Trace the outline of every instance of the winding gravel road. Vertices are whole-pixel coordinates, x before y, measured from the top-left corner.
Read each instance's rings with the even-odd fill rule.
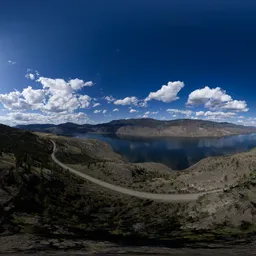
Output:
[[[224,191],[221,189],[204,192],[197,193],[181,194],[159,194],[137,191],[122,187],[105,182],[87,175],[67,166],[58,160],[55,155],[56,149],[56,145],[54,141],[52,141],[53,145],[54,145],[53,152],[51,156],[54,162],[63,168],[66,169],[72,173],[82,178],[92,182],[100,186],[111,190],[120,193],[127,195],[132,196],[143,199],[148,199],[156,201],[172,202],[191,201],[196,200],[201,196],[206,194],[219,192]]]

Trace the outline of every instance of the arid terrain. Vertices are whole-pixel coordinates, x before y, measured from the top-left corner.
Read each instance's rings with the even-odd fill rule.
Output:
[[[161,164],[151,163],[131,164],[115,153],[108,144],[95,140],[81,140],[49,134],[31,133],[1,125],[0,188],[0,236],[1,252],[16,252],[16,248],[22,248],[26,251],[40,250],[47,251],[67,249],[77,251],[105,253],[124,252],[133,255],[137,253],[148,253],[147,247],[134,247],[134,245],[165,246],[157,252],[165,254],[165,247],[187,247],[187,249],[179,249],[179,253],[186,255],[201,255],[196,251],[188,247],[200,247],[202,252],[216,255],[217,251],[205,247],[221,247],[219,254],[229,251],[224,248],[236,246],[237,252],[250,254],[249,247],[254,245],[256,226],[256,150],[231,156],[208,158],[181,172],[173,171]],[[51,158],[53,147],[51,140],[55,141],[58,149],[56,156],[60,161],[79,171],[107,182],[136,190],[157,193],[188,193],[222,188],[223,192],[208,194],[201,197],[196,201],[163,203],[151,200],[145,200],[117,193],[82,179],[59,167]],[[176,248],[167,253],[175,253]]]
[[[200,192],[208,190],[221,189],[240,183],[243,179],[245,180],[250,173],[256,169],[256,149],[246,152],[227,156],[215,157],[209,157],[202,160],[196,164],[182,171],[175,171],[160,163],[130,163],[114,152],[108,144],[91,139],[89,140],[76,139],[63,137],[56,137],[58,148],[57,156],[65,163],[69,166],[94,177],[114,184],[144,191],[161,193],[162,192],[169,193]],[[84,154],[91,157],[91,161],[88,161],[83,155]],[[83,156],[75,159],[76,154]],[[49,135],[47,136],[55,138]]]

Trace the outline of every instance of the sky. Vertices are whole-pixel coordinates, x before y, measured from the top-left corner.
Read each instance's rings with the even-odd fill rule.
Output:
[[[183,118],[203,119],[217,121],[224,121],[247,125],[256,126],[256,88],[255,84],[256,66],[256,2],[244,0],[207,1],[201,0],[107,0],[56,0],[52,1],[18,0],[1,0],[0,5],[0,123],[11,125],[42,123],[58,123],[72,122],[81,124],[90,123],[100,123],[123,118],[153,118],[163,120]]]

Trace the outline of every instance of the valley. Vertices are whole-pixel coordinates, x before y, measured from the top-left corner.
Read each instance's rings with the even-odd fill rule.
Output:
[[[124,245],[137,241],[136,245],[159,245],[170,247],[176,246],[181,247],[220,245],[224,247],[239,246],[237,241],[254,246],[252,242],[255,236],[256,210],[256,149],[246,152],[228,156],[206,158],[185,170],[181,171],[173,171],[165,165],[156,163],[131,163],[118,154],[105,142],[93,139],[78,139],[46,133],[33,133],[1,125],[0,146],[1,150],[0,163],[0,178],[1,242],[5,239],[16,242],[6,244],[2,247],[5,251],[15,251],[15,246],[24,240],[16,237],[30,237],[31,241],[38,241],[39,237],[44,243],[39,242],[24,244],[24,248],[49,250],[65,248],[70,250],[75,249],[89,251],[85,248],[94,241],[107,241],[122,249]],[[174,195],[180,197],[184,195],[197,195],[193,200],[170,200],[164,201],[154,200],[127,193],[118,193],[116,185],[128,191],[137,191],[144,194],[151,193],[155,195],[164,194],[170,198]],[[81,173],[87,178],[83,179],[74,173]],[[137,250],[144,251],[145,247],[138,247]],[[52,156],[56,157],[57,161],[52,161]],[[56,144],[56,153],[52,141]],[[133,250],[130,246],[124,250]],[[106,183],[113,186],[106,187]],[[109,245],[105,245],[105,251]]]

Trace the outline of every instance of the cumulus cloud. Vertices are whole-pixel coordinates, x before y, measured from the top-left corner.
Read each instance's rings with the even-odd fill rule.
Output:
[[[50,97],[47,103],[42,109],[42,111],[59,113],[62,112],[68,112],[70,113],[77,109],[81,106],[79,101],[76,96],[70,95],[65,97],[61,97],[55,94]]]
[[[6,109],[12,111],[39,110],[45,113],[47,112],[52,113],[71,113],[80,108],[88,108],[92,99],[87,95],[81,95],[76,92],[85,86],[91,86],[91,82],[85,82],[82,80],[76,79],[72,79],[67,82],[63,79],[55,79],[43,77],[39,77],[36,81],[42,85],[42,89],[34,89],[30,86],[24,88],[22,92],[16,91],[11,92],[7,94],[0,94],[0,101]]]
[[[199,117],[213,117],[214,119],[229,118],[233,117],[237,114],[236,113],[232,112],[223,112],[219,111],[215,112],[209,111],[203,112],[205,111],[198,111],[200,112],[196,112],[196,116]]]
[[[51,93],[56,94],[58,93],[60,95],[65,96],[70,94],[75,91],[79,90],[84,87],[87,86],[91,86],[93,85],[92,81],[85,82],[85,81],[78,79],[72,79],[68,81],[68,82],[63,79],[55,79],[43,77],[39,77],[36,82],[40,82],[43,86],[43,88],[48,88]]]
[[[90,96],[86,95],[80,95],[78,99],[80,103],[80,107],[83,108],[88,108],[90,104],[91,98]]]
[[[35,75],[31,73],[25,75],[26,78],[31,80],[35,80]]]
[[[177,96],[180,91],[184,86],[184,83],[180,81],[175,81],[173,82],[168,82],[168,84],[167,85],[163,85],[159,90],[155,92],[151,92],[145,100],[145,101],[156,100],[161,101],[167,103],[174,101],[179,99],[179,97]]]
[[[232,100],[231,96],[227,95],[226,92],[219,87],[211,89],[207,86],[206,87],[202,89],[198,89],[190,93],[187,103],[189,105],[193,105],[210,104],[214,104],[226,102]]]
[[[103,114],[107,113],[107,110],[106,109],[102,111]]]
[[[222,109],[231,111],[246,112],[250,109],[247,108],[247,103],[244,101],[233,100],[233,101],[226,102],[225,104],[221,106]]]
[[[212,89],[207,86],[206,87],[202,89],[198,89],[190,93],[187,103],[188,106],[196,106],[204,104],[205,107],[214,110],[220,109],[233,111],[242,112],[247,112],[248,110],[247,105],[245,101],[241,101],[233,100],[231,96],[227,94],[225,90],[223,90],[219,87],[214,88]]]
[[[151,111],[153,112],[148,111],[144,113],[143,118],[146,118],[151,115],[155,115],[159,113],[159,111]]]
[[[139,112],[138,111],[134,109],[130,109],[131,110],[128,112],[133,113]]]
[[[92,107],[94,108],[101,105],[100,103],[94,103]]]
[[[96,113],[101,113],[103,111],[101,110],[94,110],[95,111],[92,113],[98,114]]]
[[[73,88],[75,90],[79,90],[83,88],[84,87],[88,86],[90,87],[94,85],[92,81],[89,81],[85,82],[82,80],[77,78],[75,79],[68,80],[70,81],[68,82],[72,89]]]
[[[13,112],[9,113],[5,116],[0,116],[0,122],[10,125],[25,124],[48,124],[46,123],[58,124],[68,122],[73,122],[82,124],[87,123],[90,121],[88,117],[85,113],[81,112],[74,114],[53,114],[47,115],[49,114],[32,113],[16,112]]]
[[[37,78],[41,77],[40,76],[39,72],[36,70],[35,70],[28,68],[27,70],[27,74],[25,76],[27,79],[34,80]]]
[[[113,109],[113,112],[118,112],[119,110],[120,109],[117,108]]]
[[[167,109],[166,111],[169,113],[176,114],[187,115],[188,116],[192,115],[193,112],[191,110],[187,110],[173,109]]]
[[[49,90],[47,91],[53,95],[57,95],[60,97],[65,97],[70,96],[73,92],[74,91],[72,87],[63,79],[55,79],[43,77],[41,77],[36,81],[39,82],[43,85],[43,88]]]
[[[8,94],[0,94],[0,101],[6,109],[11,110],[26,110],[31,108],[31,106],[22,98],[22,94],[18,91],[13,91],[15,92],[11,92]]]
[[[86,108],[89,106],[91,99],[88,95],[77,95],[75,92],[86,86],[91,86],[94,84],[90,81],[88,82],[78,79],[72,79],[67,82],[63,79],[56,79],[41,77],[39,77],[38,82],[41,83],[44,89],[47,90],[47,94],[50,95],[47,103],[44,107],[44,111],[55,112],[72,112],[79,108]]]
[[[44,102],[45,100],[45,90],[40,89],[36,90],[30,86],[22,90],[22,96],[25,98],[26,102],[32,106],[40,104]],[[38,108],[37,106],[36,108]]]
[[[109,103],[111,103],[116,100],[111,94],[110,96],[106,96],[102,98],[104,99]]]
[[[145,115],[155,115],[159,113],[159,111],[151,111],[153,112],[148,111],[143,114]]]
[[[18,110],[22,110],[39,109],[42,107],[45,100],[45,91],[40,89],[36,90],[32,89],[32,87],[30,86],[26,88],[21,92],[17,91],[11,92],[8,94],[0,94],[0,101],[3,105],[3,106],[9,110],[14,110],[14,111]]]
[[[123,99],[119,99],[115,101],[114,102],[115,105],[137,105],[138,101],[137,97],[133,96],[131,97],[126,97]]]

